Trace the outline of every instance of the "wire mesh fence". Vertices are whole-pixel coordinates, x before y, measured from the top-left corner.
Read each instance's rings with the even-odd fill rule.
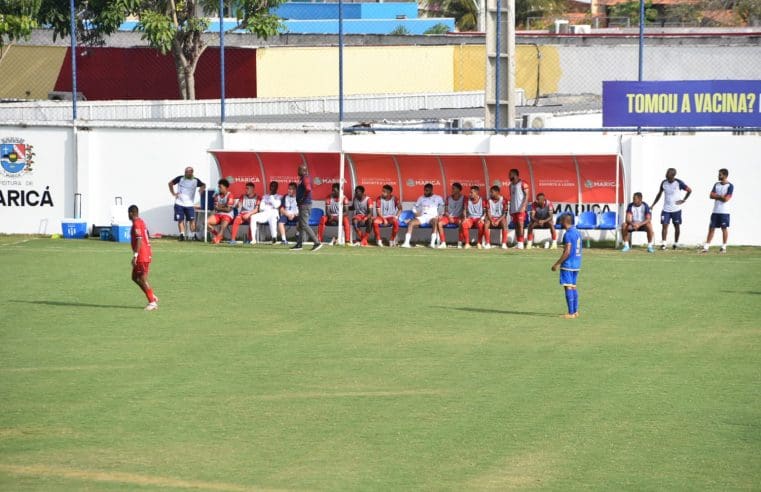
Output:
[[[279,19],[278,34],[264,38],[243,30],[235,13],[223,1],[225,17],[221,23],[209,13],[198,59],[183,59],[183,53],[155,49],[138,33],[140,19],[131,19],[100,45],[78,44],[74,55],[67,39],[55,39],[50,31],[35,31],[30,39],[3,46],[0,61],[0,113],[5,121],[71,120],[74,97],[80,110],[78,119],[94,121],[128,120],[208,123],[212,124],[339,125],[350,130],[377,129],[464,131],[492,130],[485,117],[489,83],[494,81],[486,59],[496,48],[488,32],[461,32],[462,17],[450,17],[438,7],[411,2],[389,3],[348,2],[328,3],[287,2],[273,9]],[[751,30],[726,32],[646,32],[642,39],[631,29],[631,17],[588,16],[580,18],[582,30],[561,20],[547,26],[546,18],[526,17],[524,26],[544,29],[517,32],[514,59],[514,119],[502,118],[497,129],[531,128],[538,131],[585,127],[601,129],[602,82],[637,79],[641,54],[644,80],[660,81],[675,80],[757,79],[760,72],[759,34]],[[475,29],[485,27],[480,12],[476,12]],[[192,101],[182,89],[192,85]],[[497,2],[497,9],[504,9],[507,2]],[[505,73],[498,84],[507,84]],[[224,44],[219,33],[226,32]]]

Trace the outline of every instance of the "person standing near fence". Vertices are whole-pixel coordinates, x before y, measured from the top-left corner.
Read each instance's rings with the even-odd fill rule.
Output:
[[[660,188],[652,204],[653,208],[659,200],[663,193],[665,197],[661,215],[662,235],[662,242],[660,250],[667,250],[667,241],[669,222],[673,223],[674,229],[674,237],[673,250],[677,249],[680,236],[680,226],[682,222],[682,216],[681,205],[685,203],[692,191],[684,182],[676,178],[677,172],[675,168],[669,168],[666,173],[666,179],[661,182]],[[681,190],[685,192],[684,196],[680,198]]]
[[[714,236],[715,229],[719,227],[722,231],[722,245],[718,253],[726,253],[730,222],[730,216],[728,203],[733,196],[734,188],[733,184],[728,181],[728,176],[729,172],[725,167],[719,170],[718,177],[719,181],[715,183],[710,193],[710,197],[714,202],[713,212],[710,218],[709,229],[706,241],[701,252],[707,253]]]
[[[194,176],[194,169],[190,166],[185,168],[184,175],[175,177],[168,184],[170,193],[175,197],[174,214],[175,221],[178,223],[179,237],[179,241],[184,241],[186,237],[185,222],[188,221],[192,234],[190,238],[198,241],[195,209],[194,207],[196,190],[200,189],[201,194],[205,192],[206,186],[203,182]],[[175,185],[177,188],[175,192]]]
[[[146,296],[148,303],[144,310],[149,311],[158,310],[158,299],[148,281],[148,277],[152,255],[150,240],[146,224],[139,216],[139,208],[135,205],[131,205],[128,209],[128,217],[132,224],[130,233],[131,239],[131,247],[133,254],[131,262],[132,268],[132,279],[140,288]]]
[[[317,236],[310,226],[309,222],[311,214],[312,202],[312,180],[308,173],[308,169],[306,165],[302,164],[298,168],[299,181],[296,192],[296,200],[298,207],[299,220],[297,228],[299,233],[296,245],[290,249],[295,251],[299,251],[303,249],[302,243],[306,234],[313,242],[312,252],[320,249],[322,245]]]

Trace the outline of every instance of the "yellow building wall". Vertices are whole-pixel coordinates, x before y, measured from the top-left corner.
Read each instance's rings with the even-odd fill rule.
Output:
[[[557,48],[552,46],[538,46],[539,52],[534,45],[517,45],[516,50],[516,87],[524,89],[527,99],[536,97],[537,79],[537,70],[539,69],[540,94],[546,94],[556,93],[562,72],[560,68],[559,54]],[[484,45],[463,45],[454,47],[454,91],[477,91],[485,89],[486,67],[486,50]]]
[[[54,90],[55,85],[61,67],[67,52],[67,47],[16,46],[12,45],[8,47],[6,52],[0,61],[0,98],[16,98],[47,99],[49,92]]]
[[[453,58],[454,66],[454,91],[477,91],[484,90],[485,86],[486,70],[486,51],[484,45],[462,45],[458,46],[454,46],[454,54]]]
[[[453,92],[454,75],[453,46],[384,46],[380,47],[348,47],[344,49],[344,94]],[[291,97],[334,96],[338,95],[338,50],[334,47],[277,47],[257,49],[257,97]]]

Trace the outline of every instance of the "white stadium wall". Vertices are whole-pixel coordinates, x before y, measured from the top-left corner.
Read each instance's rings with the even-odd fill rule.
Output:
[[[334,152],[339,150],[339,139],[332,133],[276,132],[244,130],[224,134],[224,144],[218,129],[137,129],[92,127],[75,133],[68,127],[7,127],[0,127],[0,141],[23,140],[34,147],[32,170],[16,177],[0,173],[0,233],[59,234],[61,220],[74,215],[74,193],[82,193],[82,216],[90,225],[109,225],[115,196],[122,197],[124,205],[138,203],[153,233],[176,234],[176,227],[172,220],[173,200],[167,189],[167,182],[182,171],[186,165],[193,165],[200,179],[217,178],[218,171],[208,149],[307,152]],[[702,134],[681,136],[643,135],[554,134],[515,136],[380,134],[344,137],[345,150],[359,153],[521,155],[537,156],[621,153],[626,177],[625,195],[628,199],[634,191],[642,191],[646,201],[651,202],[667,167],[677,167],[679,177],[693,188],[693,195],[684,207],[683,243],[696,244],[704,240],[712,203],[707,196],[719,168],[728,167],[734,187],[730,244],[761,245],[761,230],[758,226],[758,191],[761,187],[761,135]],[[53,205],[37,202],[47,188]],[[662,202],[654,210],[657,231]],[[21,194],[32,199],[22,202]]]

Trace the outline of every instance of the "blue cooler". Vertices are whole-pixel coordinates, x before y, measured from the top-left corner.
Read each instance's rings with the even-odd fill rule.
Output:
[[[83,219],[62,219],[61,223],[63,239],[82,239],[86,237],[87,233],[87,222]]]
[[[131,226],[117,225],[111,225],[111,240],[122,243],[127,243],[131,242]]]

